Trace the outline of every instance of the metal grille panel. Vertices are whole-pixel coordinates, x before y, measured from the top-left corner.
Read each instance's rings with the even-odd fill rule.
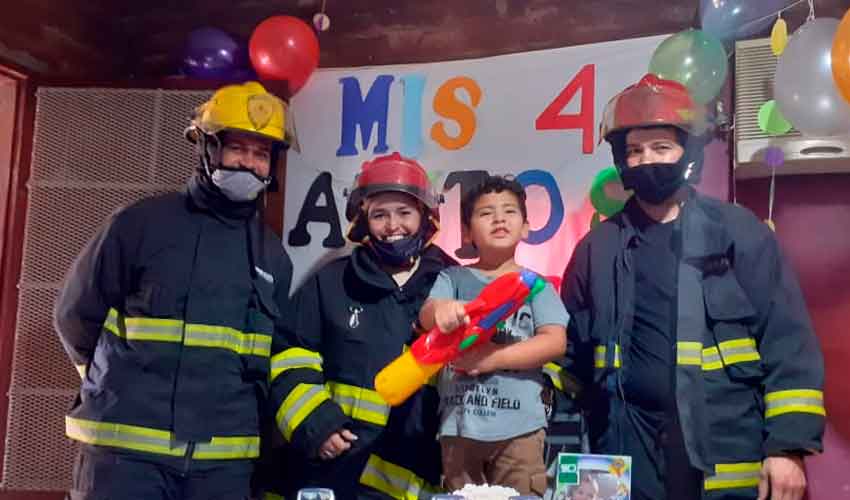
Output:
[[[64,417],[79,387],[79,377],[62,349],[52,326],[52,308],[64,275],[79,252],[114,210],[147,196],[182,189],[196,162],[192,147],[182,136],[193,109],[211,95],[209,91],[81,88],[39,88],[24,244],[12,369],[2,488],[21,490],[63,491],[69,488],[76,445],[64,436]]]
[[[735,136],[738,141],[750,139],[766,139],[784,137],[801,137],[800,132],[793,128],[788,133],[779,135],[768,135],[759,128],[758,121],[758,113],[762,105],[767,101],[773,98],[773,89],[776,67],[778,58],[773,55],[769,38],[753,40],[742,41],[736,42],[734,83],[735,85]]]

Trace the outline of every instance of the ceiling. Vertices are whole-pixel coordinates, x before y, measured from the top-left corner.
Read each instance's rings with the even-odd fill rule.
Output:
[[[325,10],[331,20],[330,30],[320,35],[320,65],[324,67],[408,63],[476,57],[675,32],[697,24],[697,0],[667,0],[663,3],[641,0],[324,0]],[[34,75],[62,79],[155,79],[177,74],[187,33],[194,29],[210,25],[228,31],[238,40],[247,41],[257,23],[272,15],[292,15],[309,21],[322,7],[323,0],[62,0],[27,0],[26,8],[8,9],[0,20],[0,59]],[[841,17],[850,6],[850,0],[814,0],[817,16]],[[790,9],[785,16],[792,30],[801,24],[808,12],[804,2]]]

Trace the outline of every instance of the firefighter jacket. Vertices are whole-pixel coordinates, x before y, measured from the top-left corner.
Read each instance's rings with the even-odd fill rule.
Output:
[[[413,323],[439,271],[454,262],[434,244],[423,252],[415,272],[403,286],[398,286],[391,276],[380,268],[368,246],[357,246],[351,255],[332,261],[305,281],[292,299],[294,321],[290,326],[289,341],[275,347],[272,362],[271,402],[276,409],[275,420],[285,439],[301,458],[300,486],[315,485],[332,487],[339,498],[362,497],[363,485],[394,498],[414,498],[434,489],[439,483],[441,463],[436,435],[438,427],[436,387],[426,386],[400,406],[391,409],[374,389],[374,378],[380,370],[403,352],[414,340]],[[317,460],[319,448],[331,434],[344,428],[350,430],[360,438],[352,443],[352,448],[332,461]]]
[[[66,435],[80,442],[172,457],[185,456],[200,459],[244,459],[259,455],[259,421],[268,387],[271,340],[288,297],[292,267],[277,238],[262,225],[254,203],[231,203],[193,177],[187,192],[169,194],[143,200],[117,212],[79,256],[69,274],[55,307],[55,326],[67,352],[82,376],[81,391],[66,421]]]
[[[823,382],[823,360],[797,281],[783,259],[772,231],[746,209],[701,196],[692,191],[677,220],[681,248],[677,281],[677,320],[675,332],[675,400],[690,463],[705,473],[703,489],[707,498],[716,498],[737,488],[756,488],[759,478],[760,463],[764,456],[819,451],[824,427]],[[600,453],[621,453],[622,427],[630,424],[620,388],[621,377],[641,375],[629,372],[629,335],[633,322],[635,274],[631,250],[641,243],[625,210],[595,227],[578,245],[565,273],[562,297],[571,316],[568,332],[574,373],[584,382],[583,402],[589,412],[591,450]]]

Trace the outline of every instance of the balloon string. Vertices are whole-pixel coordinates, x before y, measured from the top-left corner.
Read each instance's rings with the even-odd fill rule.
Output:
[[[808,2],[810,9],[809,15],[807,22],[814,19],[814,11],[813,0],[796,0],[795,2],[773,13],[748,21],[740,26],[743,28],[752,25],[776,16],[781,19],[782,13],[804,2]],[[728,50],[727,59],[731,59],[735,52],[733,44],[732,50]]]
[[[775,184],[776,168],[774,165],[772,168],[770,187],[769,198],[769,205],[768,220],[773,220],[772,214],[773,214],[774,199],[775,189]]]
[[[814,19],[814,9],[813,0],[797,0],[789,5],[779,10],[768,15],[763,16],[749,21],[741,25],[741,28],[747,27],[751,25],[755,24],[773,17],[780,16],[784,12],[804,2],[808,3],[810,9],[809,16],[808,20]]]

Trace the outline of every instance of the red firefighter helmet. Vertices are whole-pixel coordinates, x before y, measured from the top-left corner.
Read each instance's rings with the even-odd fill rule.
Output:
[[[439,196],[435,193],[425,170],[419,163],[412,159],[406,158],[396,152],[390,155],[382,156],[363,163],[361,171],[356,177],[349,193],[346,209],[346,217],[350,222],[357,216],[365,199],[377,193],[393,191],[407,193],[421,202],[430,212],[434,218],[439,219]]]
[[[705,110],[692,99],[686,87],[675,81],[663,79],[653,74],[647,74],[639,82],[628,87],[610,100],[606,106],[600,126],[600,137],[610,141],[613,134],[634,128],[658,126],[672,126],[678,128],[691,135],[699,136],[707,130]]]

